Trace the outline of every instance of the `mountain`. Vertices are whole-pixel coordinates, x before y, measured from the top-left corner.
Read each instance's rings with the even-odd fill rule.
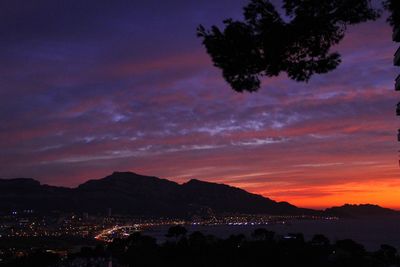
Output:
[[[341,217],[359,218],[360,217],[379,217],[396,216],[400,216],[400,212],[395,210],[390,209],[381,207],[377,205],[367,204],[354,205],[350,204],[346,204],[339,207],[333,207],[325,210],[325,213],[331,215]]]
[[[82,211],[94,213],[105,213],[110,207],[114,213],[147,216],[185,216],[206,210],[215,213],[278,214],[285,214],[290,215],[315,213],[316,211],[298,208],[286,202],[277,202],[259,195],[249,193],[244,190],[226,185],[200,181],[194,179],[181,185],[168,180],[149,176],[145,176],[130,172],[114,172],[113,174],[101,179],[88,181],[75,188],[65,188],[46,185],[42,185],[36,180],[23,178],[13,179],[0,179],[0,211],[9,211],[13,209],[32,209],[45,212],[53,210],[66,211]]]
[[[195,215],[214,214],[230,214],[237,213],[248,214],[311,215],[325,215],[343,217],[388,216],[399,215],[400,212],[370,204],[358,205],[347,204],[340,207],[335,207],[320,211],[299,208],[286,202],[277,202],[257,194],[253,194],[241,189],[223,184],[207,182],[193,179],[181,185],[171,181],[150,176],[146,176],[130,172],[116,172],[102,179],[90,180],[74,188],[69,188],[44,185],[32,178],[0,179],[0,212],[7,212],[14,210],[34,209],[39,212],[59,211],[64,212],[84,212],[106,214],[110,207],[114,214],[125,214],[141,216],[176,216],[183,217]]]
[[[127,172],[114,172],[113,174],[102,179],[96,180],[91,180],[80,185],[74,190],[74,199],[77,199],[79,203],[84,203],[81,209],[97,212],[104,212],[106,208],[111,208],[114,213],[132,214],[154,216],[182,215],[186,213],[185,204],[180,198],[180,185],[174,182],[164,179]]]
[[[309,213],[311,210],[301,209],[296,207],[286,202],[277,202],[259,195],[249,193],[245,190],[223,184],[205,182],[193,179],[182,185],[182,190],[184,199],[193,205],[199,205],[212,208],[215,211],[219,213],[225,212],[232,213],[239,213],[260,214],[264,213],[277,214],[298,214]]]
[[[46,210],[59,209],[61,210],[70,208],[70,195],[73,189],[52,186],[42,185],[36,180],[28,178],[17,178],[15,179],[0,179],[0,211],[9,211],[15,209],[29,209],[39,207],[44,207],[41,209]]]

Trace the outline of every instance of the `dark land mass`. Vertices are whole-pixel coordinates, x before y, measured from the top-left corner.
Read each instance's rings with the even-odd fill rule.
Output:
[[[294,266],[309,267],[400,267],[400,258],[395,247],[388,245],[382,245],[379,250],[369,252],[360,244],[350,239],[332,241],[323,235],[316,235],[307,241],[301,233],[295,233],[284,236],[278,236],[273,232],[260,228],[253,231],[251,239],[241,234],[231,236],[225,239],[210,235],[205,235],[200,232],[187,233],[186,229],[181,226],[175,226],[170,228],[166,234],[168,238],[164,243],[158,243],[154,238],[137,233],[133,234],[125,239],[116,239],[112,242],[104,245],[100,244],[95,247],[82,247],[79,253],[70,253],[62,259],[57,254],[42,250],[33,251],[25,256],[17,258],[7,258],[0,263],[0,267],[23,267],[40,266],[44,267],[91,266],[113,266],[124,267],[133,266],[137,267],[162,266],[180,267],[187,266],[202,267],[207,266],[252,267],[271,266],[290,267]]]
[[[113,214],[125,214],[137,216],[171,216],[184,217],[196,215],[205,216],[216,214],[260,214],[283,215],[322,215],[345,216],[374,215],[399,215],[399,212],[370,205],[362,206],[345,206],[328,209],[324,212],[315,210],[300,208],[286,202],[278,202],[262,196],[250,193],[244,190],[226,185],[201,181],[194,179],[181,185],[171,181],[150,176],[145,176],[130,172],[115,172],[111,175],[97,180],[90,180],[74,188],[69,188],[44,185],[33,179],[28,178],[6,179],[0,179],[0,211],[5,212],[16,210],[32,209],[36,212],[49,212],[53,211],[68,212],[85,212],[106,214],[110,208]]]
[[[377,205],[369,204],[351,205],[353,204],[346,204],[339,207],[334,207],[326,209],[325,213],[335,216],[340,217],[352,218],[373,217],[378,217],[399,216],[400,212],[395,210],[381,207]]]
[[[36,180],[27,178],[7,179],[0,180],[0,210],[6,212],[13,210],[32,209],[38,212],[57,211],[77,211],[97,213],[107,213],[109,208],[116,214],[126,214],[142,216],[185,216],[197,214],[230,213],[263,214],[301,214],[313,212],[312,210],[302,209],[285,202],[277,202],[259,195],[249,193],[241,189],[226,185],[199,181],[194,179],[181,185],[168,180],[129,172],[115,172],[111,175],[98,180],[90,180],[74,188],[68,188],[42,185]]]

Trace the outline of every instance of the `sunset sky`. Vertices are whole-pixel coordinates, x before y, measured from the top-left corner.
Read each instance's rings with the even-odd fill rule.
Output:
[[[345,39],[336,49],[342,54],[343,63],[332,73],[313,77],[309,83],[295,83],[283,75],[273,79],[264,79],[259,93],[235,93],[222,78],[220,70],[215,68],[196,34],[196,28],[200,23],[208,27],[230,17],[240,19],[245,0],[98,1],[59,1],[49,0],[27,1],[0,1],[0,178],[31,177],[52,185],[75,186],[89,179],[105,177],[114,171],[129,171],[170,179],[181,183],[193,178],[232,185],[281,201],[288,201],[298,206],[320,208],[347,203],[372,203],[400,209],[400,175],[397,133],[400,123],[394,111],[400,95],[393,90],[394,79],[400,71],[393,66],[393,55],[399,45],[391,41],[391,29],[383,20],[351,27]]]

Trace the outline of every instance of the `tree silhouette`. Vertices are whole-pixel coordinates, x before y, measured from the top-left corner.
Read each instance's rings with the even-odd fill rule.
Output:
[[[177,243],[166,241],[162,243],[156,242],[151,238],[138,234],[134,234],[125,241],[124,250],[116,254],[113,246],[110,251],[115,263],[123,266],[146,267],[151,266],[184,267],[188,266],[195,267],[213,266],[224,267],[254,267],[271,266],[290,267],[294,266],[305,267],[394,267],[400,266],[400,258],[395,248],[388,245],[382,245],[378,251],[372,252],[366,251],[361,244],[349,239],[339,240],[332,244],[327,237],[316,235],[311,241],[306,241],[301,233],[289,234],[292,238],[287,239],[279,235],[274,236],[273,232],[263,229],[257,229],[255,233],[256,238],[248,239],[244,234],[232,235],[224,240],[214,236],[206,236],[199,232],[194,232],[189,235],[188,242]],[[117,247],[120,247],[121,240],[114,240],[112,244],[117,241]]]
[[[396,28],[396,27],[400,26],[400,1],[394,0],[387,0],[383,2],[385,8],[391,13],[389,19],[388,17],[388,22],[393,26]]]
[[[236,21],[232,19],[223,20],[225,28],[222,30],[213,25],[209,31],[201,24],[197,29],[197,35],[203,39],[203,43],[215,66],[222,69],[223,76],[234,90],[240,92],[247,91],[251,92],[256,91],[260,88],[260,78],[264,76],[269,77],[277,76],[282,72],[287,73],[288,77],[296,81],[307,81],[315,74],[326,73],[335,69],[341,62],[340,53],[331,51],[332,46],[338,44],[344,37],[348,26],[377,19],[380,15],[380,9],[373,7],[370,0],[283,0],[283,6],[284,14],[280,14],[272,3],[268,0],[251,0],[249,4],[244,7],[244,21]],[[392,12],[388,21],[393,25],[400,25],[399,0],[383,0],[383,7]]]
[[[274,239],[275,233],[264,228],[258,228],[253,231],[252,236],[255,240],[268,241],[270,241]]]
[[[325,236],[321,234],[317,234],[315,235],[314,235],[311,241],[311,243],[315,245],[319,245],[326,246],[330,244],[330,240]]]
[[[177,226],[173,226],[168,229],[168,233],[165,235],[168,237],[175,237],[173,238],[177,239],[186,235],[187,231],[188,230],[184,227],[180,225],[175,225]]]

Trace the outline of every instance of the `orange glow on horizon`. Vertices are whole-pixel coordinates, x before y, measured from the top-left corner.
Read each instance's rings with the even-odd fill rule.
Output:
[[[345,204],[373,204],[392,209],[400,210],[400,181],[395,179],[382,182],[352,183],[340,185],[334,185],[319,187],[309,187],[294,189],[286,192],[278,191],[259,191],[259,192],[252,190],[252,192],[268,197],[277,201],[285,201],[290,203],[299,207],[319,209],[323,209],[335,206],[341,206]]]
[[[283,201],[288,202],[299,207],[310,208],[323,209],[335,206],[341,206],[345,204],[373,204],[392,209],[400,210],[400,180],[399,178],[400,170],[398,166],[394,164],[385,164],[391,161],[388,159],[381,162],[370,162],[366,159],[364,162],[342,163],[339,159],[335,160],[331,157],[331,163],[327,163],[317,162],[313,164],[301,164],[292,170],[288,168],[286,171],[276,172],[261,172],[239,175],[232,178],[228,175],[219,181],[272,199],[276,201]]]

